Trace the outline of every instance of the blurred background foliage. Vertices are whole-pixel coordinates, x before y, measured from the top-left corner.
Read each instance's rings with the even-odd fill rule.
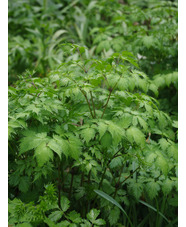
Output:
[[[56,68],[61,62],[72,60],[76,60],[80,57],[78,53],[72,54],[70,57],[66,55],[62,44],[69,42],[85,46],[89,48],[89,56],[92,58],[107,57],[116,52],[129,51],[133,53],[138,59],[141,70],[145,72],[148,76],[154,79],[159,88],[159,99],[164,111],[175,114],[177,111],[177,92],[178,46],[178,5],[177,1],[131,0],[101,0],[97,1],[83,0],[76,0],[72,1],[64,0],[9,0],[9,48],[9,53],[8,57],[9,67],[9,84],[11,84],[27,69],[36,70],[38,76],[43,77],[52,70]]]

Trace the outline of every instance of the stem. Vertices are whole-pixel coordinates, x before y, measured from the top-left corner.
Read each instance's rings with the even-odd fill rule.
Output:
[[[120,183],[122,184],[135,173],[140,167],[140,165],[137,169],[136,167],[136,170],[131,173],[128,177],[126,177],[124,181]]]
[[[107,101],[105,105],[105,107],[102,114],[101,118],[103,118],[105,111],[107,107],[108,103],[109,102],[112,91],[112,88],[109,93],[109,95]]]
[[[61,207],[61,183],[60,176],[60,172],[61,164],[60,166],[60,161],[59,159],[58,166],[58,205],[60,209]]]
[[[120,75],[120,77],[116,83],[113,87],[114,88],[110,88],[110,90],[108,98],[106,103],[105,106],[104,110],[101,117],[102,119],[104,115],[106,109],[111,96],[112,91],[114,90],[118,83],[121,77]]]
[[[74,174],[72,172],[71,177],[71,181],[69,193],[69,200],[71,198],[72,188],[73,184]]]
[[[124,165],[124,163],[121,168],[121,169],[118,181],[116,185],[115,191],[114,194],[114,199],[116,195],[119,188],[119,184],[122,172]]]
[[[90,90],[91,99],[94,113],[94,117],[96,118],[95,106],[93,100],[92,92]]]

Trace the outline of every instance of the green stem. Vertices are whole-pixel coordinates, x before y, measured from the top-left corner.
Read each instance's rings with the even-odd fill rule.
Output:
[[[96,117],[95,106],[93,100],[92,92],[90,90],[90,94],[93,108],[94,114],[95,119]]]

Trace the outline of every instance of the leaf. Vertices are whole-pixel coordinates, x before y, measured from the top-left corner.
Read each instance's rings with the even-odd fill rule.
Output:
[[[153,199],[158,195],[158,191],[160,190],[160,187],[158,183],[153,181],[149,182],[146,184],[146,190],[150,199],[152,200]]]
[[[168,171],[168,165],[167,160],[163,157],[164,156],[158,153],[160,152],[155,152],[159,155],[158,156],[155,162],[156,166],[160,168],[164,175],[167,175]]]
[[[102,135],[101,141],[100,141],[102,146],[106,148],[110,147],[112,143],[112,138],[111,134],[107,131],[104,135],[103,137]]]
[[[99,215],[100,213],[100,211],[96,209],[91,209],[91,210],[87,215],[87,219],[91,221],[93,223]]]
[[[29,223],[25,223],[27,222],[20,224],[15,225],[17,226],[15,227],[31,227],[33,226]]]
[[[106,125],[106,124],[102,122],[98,122],[98,129],[100,136],[100,140],[105,133],[107,131],[108,125]]]
[[[60,158],[61,159],[62,150],[60,145],[55,141],[57,140],[51,139],[48,144],[48,147],[58,154],[58,155]]]
[[[131,221],[126,212],[125,211],[118,202],[107,194],[102,191],[98,190],[94,190],[96,193],[105,199],[118,207],[126,216],[128,220],[131,225],[132,226],[133,226]]]
[[[136,199],[137,201],[139,199],[142,193],[143,188],[141,183],[137,183],[133,181],[130,182],[128,187],[130,191],[132,194]]]
[[[153,91],[156,96],[157,97],[159,93],[158,91],[158,87],[154,84],[150,84],[149,89],[149,90]]]
[[[112,160],[109,165],[111,169],[112,168],[119,167],[122,165],[122,158],[121,157],[117,157],[113,159]]]
[[[56,222],[60,219],[61,219],[62,215],[63,217],[63,212],[61,211],[55,211],[53,212],[48,216],[50,220]]]
[[[155,41],[153,36],[144,36],[142,39],[143,44],[148,48],[149,48],[154,45]]]
[[[42,166],[51,159],[53,159],[53,153],[49,147],[48,148],[46,142],[42,142],[36,149],[35,152],[35,156],[37,160],[39,166]]]
[[[148,127],[147,121],[145,121],[142,117],[138,116],[137,116],[138,121],[141,127],[146,131],[147,131]]]
[[[37,133],[33,131],[27,130],[24,133],[25,137],[24,137],[19,141],[21,142],[20,145],[20,150],[19,154],[21,154],[25,152],[33,149],[38,147],[39,145],[45,141],[47,142],[48,141],[47,137],[47,133]]]
[[[68,218],[73,222],[78,224],[79,223],[82,221],[82,217],[81,219],[80,214],[73,210],[74,211],[72,211],[68,214]]]
[[[120,212],[119,208],[117,207],[113,207],[115,208],[111,209],[109,216],[108,215],[109,223],[112,225],[116,225],[118,220],[119,220]]]
[[[57,143],[60,147],[63,154],[67,157],[69,156],[69,149],[68,142],[61,137],[57,135],[54,135],[53,137]]]
[[[93,224],[101,226],[101,225],[105,225],[107,223],[102,219],[98,219],[94,221]]]
[[[158,210],[149,204],[141,200],[139,200],[139,202],[151,209],[155,211],[156,212],[161,216],[169,223],[169,221],[161,212],[157,211]]]
[[[108,125],[108,130],[112,136],[113,140],[113,144],[117,144],[116,145],[121,141],[121,139],[124,135],[124,130],[117,125],[110,121],[107,121]]]
[[[168,195],[171,191],[174,185],[174,181],[173,181],[168,178],[163,182],[162,186],[162,190],[165,195]]]
[[[81,149],[81,144],[80,140],[76,137],[74,136],[70,136],[68,139],[69,151],[69,155],[76,160],[78,160],[80,155]]]
[[[160,141],[158,142],[160,146],[163,151],[167,150],[167,149],[170,145],[166,139],[162,138],[158,140]]]
[[[96,131],[92,128],[86,128],[84,129],[80,132],[82,137],[84,138],[87,144],[88,144],[90,140],[94,138]]]
[[[69,209],[70,205],[69,206],[70,202],[67,197],[63,196],[61,198],[61,207],[63,211],[64,212],[65,212]]]
[[[128,129],[127,130],[126,135],[128,139],[131,143],[135,142],[136,144],[141,146],[145,146],[145,135],[137,128],[132,126]]]
[[[129,127],[131,125],[132,121],[132,116],[130,114],[126,114],[119,120],[118,124],[121,125],[119,126],[125,129]]]
[[[28,191],[30,185],[29,178],[30,177],[24,176],[22,177],[20,177],[19,188],[20,191],[25,193],[26,192]]]

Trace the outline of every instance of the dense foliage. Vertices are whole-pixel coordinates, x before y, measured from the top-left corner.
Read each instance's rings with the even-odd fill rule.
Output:
[[[134,226],[177,226],[178,155],[177,96],[178,91],[177,54],[177,1],[115,1],[102,1],[77,0],[69,2],[56,0],[14,1],[9,0],[9,164],[9,224],[13,226]]]

